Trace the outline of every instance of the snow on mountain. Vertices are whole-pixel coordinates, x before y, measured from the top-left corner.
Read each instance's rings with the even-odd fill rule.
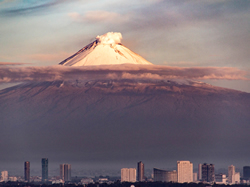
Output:
[[[146,60],[139,55],[135,53],[121,44],[120,42],[121,42],[122,37],[121,33],[113,32],[109,32],[105,34],[100,36],[97,36],[95,41],[89,44],[70,57],[59,63],[60,65],[69,66],[91,66],[102,65],[123,64],[145,64],[150,65],[151,63]]]

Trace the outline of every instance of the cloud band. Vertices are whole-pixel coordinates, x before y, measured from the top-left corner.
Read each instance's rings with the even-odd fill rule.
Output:
[[[41,67],[16,67],[4,66],[0,68],[0,82],[9,82],[32,81],[49,81],[60,80],[83,79],[148,79],[157,79],[155,80],[164,79],[187,79],[200,80],[213,79],[236,80],[248,80],[246,71],[240,70],[238,68],[226,67],[195,67],[189,68],[173,67],[153,65],[130,65],[127,64],[123,65],[101,66],[79,67],[51,66]]]

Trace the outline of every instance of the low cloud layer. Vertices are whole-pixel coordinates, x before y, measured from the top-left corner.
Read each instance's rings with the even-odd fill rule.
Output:
[[[0,83],[9,82],[32,81],[48,81],[59,80],[82,79],[157,79],[181,79],[204,80],[208,79],[229,80],[248,80],[246,71],[240,70],[236,68],[226,67],[197,67],[187,68],[175,67],[152,65],[130,65],[127,64],[123,65],[102,66],[80,67],[51,66],[41,67],[18,67],[4,66],[0,68]]]

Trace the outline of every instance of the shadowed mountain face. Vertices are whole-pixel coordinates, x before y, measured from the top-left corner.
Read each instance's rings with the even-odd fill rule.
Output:
[[[192,160],[206,158],[222,161],[241,160],[243,165],[250,153],[249,146],[250,138],[249,134],[250,112],[250,94],[233,90],[225,89],[201,83],[182,84],[174,81],[161,81],[157,82],[147,81],[115,80],[100,81],[96,80],[85,82],[78,81],[66,82],[61,81],[53,82],[29,83],[0,91],[0,113],[1,127],[0,134],[1,160],[21,159],[22,160],[46,157],[62,160],[91,162],[102,161],[142,160],[173,159],[171,160],[186,159]]]

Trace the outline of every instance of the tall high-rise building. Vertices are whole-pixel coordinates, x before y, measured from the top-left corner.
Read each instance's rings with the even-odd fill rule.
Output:
[[[30,182],[30,163],[31,162],[27,161],[25,162],[24,163],[24,177],[25,181]]]
[[[208,164],[204,163],[202,166],[202,181],[210,182],[214,182],[215,180],[214,165],[212,164]]]
[[[64,164],[60,164],[60,179],[64,180]]]
[[[122,168],[121,171],[121,182],[136,182],[136,168]]]
[[[244,180],[250,180],[250,166],[244,166],[243,169],[243,176]]]
[[[201,182],[202,178],[202,164],[198,164],[198,180],[200,180]]]
[[[137,181],[144,181],[144,164],[140,161],[139,163],[138,161],[137,168]]]
[[[235,166],[232,165],[228,167],[228,183],[233,184],[235,184]]]
[[[64,169],[64,181],[71,181],[71,165],[69,164],[65,164]]]
[[[63,180],[69,182],[67,181],[71,181],[71,165],[69,164],[61,164],[60,167],[60,178]]]
[[[189,161],[177,161],[177,173],[178,183],[191,182],[193,182],[193,164]]]
[[[8,171],[2,171],[1,174],[2,180],[5,182],[9,181],[8,180]]]
[[[42,158],[42,182],[47,182],[48,180],[48,158]]]

